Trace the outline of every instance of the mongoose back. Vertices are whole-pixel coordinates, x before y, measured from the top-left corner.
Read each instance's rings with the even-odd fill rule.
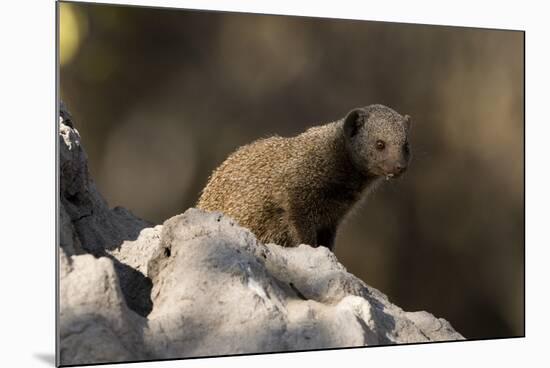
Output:
[[[371,105],[351,110],[344,118],[334,122],[311,128],[298,136],[286,138],[277,136],[256,141],[240,148],[226,159],[212,174],[197,204],[200,209],[222,212],[237,221],[240,225],[249,229],[264,243],[274,243],[284,246],[296,246],[300,244],[308,244],[315,247],[321,245],[333,250],[338,226],[354,204],[367,195],[381,180],[399,176],[407,169],[410,160],[409,135],[411,124],[409,115],[402,115],[384,105]]]

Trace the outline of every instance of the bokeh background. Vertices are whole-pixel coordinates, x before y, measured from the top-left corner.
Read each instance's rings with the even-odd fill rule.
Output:
[[[348,270],[388,295],[392,301],[406,310],[426,310],[446,319],[468,339],[524,335],[524,36],[523,32],[376,22],[129,7],[91,4],[60,3],[60,95],[72,113],[88,154],[91,174],[111,206],[122,205],[148,221],[160,223],[194,205],[211,171],[239,146],[273,134],[292,136],[311,126],[341,118],[350,108],[379,102],[413,117],[412,147],[413,161],[405,177],[385,184],[370,197],[365,206],[346,222],[337,236],[336,255]]]

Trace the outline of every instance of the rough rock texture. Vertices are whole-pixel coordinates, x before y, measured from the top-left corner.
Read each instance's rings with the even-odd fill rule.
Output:
[[[106,202],[97,190],[93,181],[89,176],[87,164],[87,156],[81,145],[78,131],[64,122],[69,121],[72,126],[70,115],[62,106],[59,129],[59,169],[60,203],[59,207],[60,219],[60,246],[70,255],[87,252],[97,256],[104,255],[105,251],[118,246],[123,240],[136,239],[141,229],[152,225],[134,216],[127,210],[121,207],[109,208]]]
[[[61,364],[87,364],[104,362],[296,350],[464,339],[448,322],[425,312],[406,312],[391,303],[385,295],[348,273],[327,248],[304,245],[294,248],[259,243],[252,233],[221,214],[191,209],[154,227],[121,208],[109,209],[88,175],[86,156],[80,144],[80,138],[67,112],[62,110],[60,121],[60,199],[59,217],[60,237],[59,266],[60,287],[59,345]]]
[[[112,261],[105,257],[95,258],[91,255],[81,255],[68,258],[60,251],[60,274],[59,327],[61,344],[60,351],[62,364],[74,364],[93,363],[128,360],[144,359],[142,333],[146,320],[133,312],[126,306]]]

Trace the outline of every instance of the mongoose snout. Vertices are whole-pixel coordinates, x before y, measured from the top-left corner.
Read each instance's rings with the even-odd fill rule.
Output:
[[[393,174],[395,175],[399,175],[405,172],[407,168],[407,164],[403,163],[397,163],[395,167],[394,166]]]
[[[298,136],[285,138],[277,136],[257,141],[242,147],[228,157],[212,174],[197,204],[199,208],[211,211],[219,211],[235,219],[240,225],[249,228],[263,243],[274,243],[285,246],[296,246],[303,243],[313,246],[324,246],[333,249],[337,229],[343,218],[358,201],[369,193],[383,180],[400,176],[407,170],[411,157],[409,135],[411,128],[411,118],[383,105],[371,105],[351,110],[345,117],[331,123],[311,128]]]

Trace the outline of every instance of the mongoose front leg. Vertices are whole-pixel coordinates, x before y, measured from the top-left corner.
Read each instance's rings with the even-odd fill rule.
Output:
[[[300,244],[307,244],[313,247],[318,247],[317,236],[315,229],[302,218],[297,218],[295,217],[290,219],[289,224],[290,229],[289,233],[291,234],[292,240],[292,246],[296,246]]]
[[[336,233],[336,228],[331,228],[325,227],[327,228],[322,228],[317,231],[317,239],[318,245],[326,247],[332,251],[334,250],[335,241]]]

